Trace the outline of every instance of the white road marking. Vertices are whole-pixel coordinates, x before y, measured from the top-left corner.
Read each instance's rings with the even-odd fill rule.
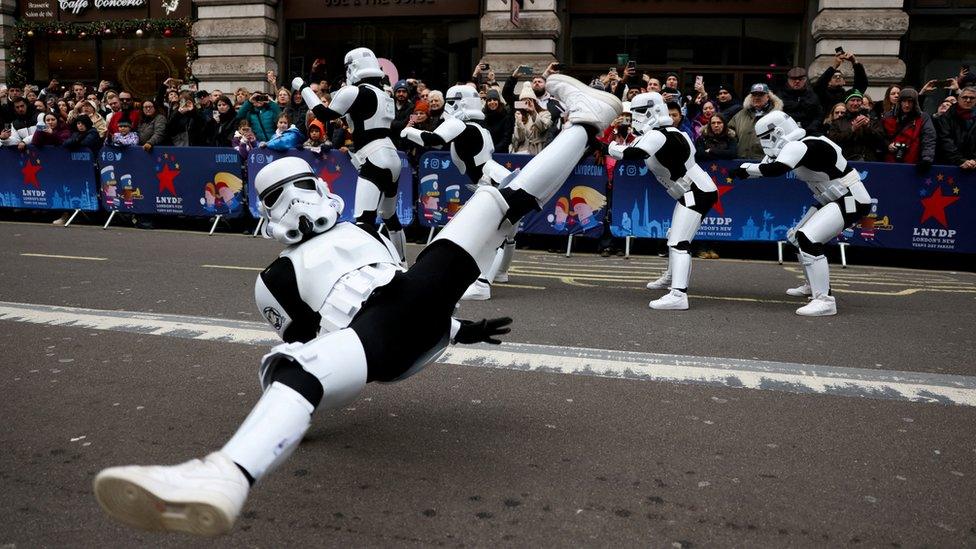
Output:
[[[68,255],[45,254],[31,253],[21,253],[20,256],[33,257],[51,258],[66,259],[83,260],[96,261],[106,261],[108,258],[98,257],[72,256]]]
[[[627,379],[700,384],[715,386],[920,402],[976,406],[976,377],[927,373],[838,367],[729,358],[703,357],[512,343],[500,345],[451,346],[437,362],[444,364]],[[221,341],[271,347],[281,342],[265,323],[190,316],[102,310],[20,303],[0,302],[0,320],[54,326],[126,332],[201,340]]]

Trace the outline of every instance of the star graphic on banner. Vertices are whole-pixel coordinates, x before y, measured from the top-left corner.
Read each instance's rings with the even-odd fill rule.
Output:
[[[729,177],[726,177],[725,180],[726,183],[731,183],[733,182],[733,178]]]
[[[176,196],[176,193],[174,185],[174,179],[179,175],[180,171],[178,170],[171,170],[168,165],[164,165],[163,169],[155,175],[159,182],[159,193],[161,194],[164,190],[168,190],[171,195]]]
[[[949,176],[947,179],[947,183],[951,185],[952,185],[955,183],[955,179],[953,176]]]
[[[717,164],[712,163],[714,164],[710,165],[710,171],[714,172],[718,170],[718,168]]]
[[[334,171],[328,169],[328,167],[322,167],[319,172],[319,177],[325,181],[328,185],[330,192],[333,187],[334,181],[338,179],[341,175],[341,168],[337,169]]]
[[[719,214],[724,216],[724,208],[722,204],[721,199],[722,195],[728,192],[734,188],[732,185],[717,185],[718,198],[716,202],[713,207]]]
[[[40,189],[40,184],[36,173],[42,169],[40,165],[32,163],[30,159],[26,159],[23,169],[21,170],[24,178],[24,185],[29,184],[34,186],[35,188]]]
[[[940,182],[942,182],[944,179],[944,175],[940,173],[938,175],[937,173],[936,179]]]
[[[724,167],[719,170],[722,175],[728,175],[729,171],[727,168]]]
[[[943,227],[948,228],[945,212],[945,208],[961,198],[957,196],[943,196],[941,187],[937,187],[935,191],[928,198],[924,198],[920,201],[924,207],[920,223],[924,223],[928,218],[933,218],[939,222]]]

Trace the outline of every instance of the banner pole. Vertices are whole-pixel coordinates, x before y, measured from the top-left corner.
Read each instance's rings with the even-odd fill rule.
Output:
[[[257,237],[258,234],[264,222],[264,219],[265,218],[261,217],[258,219],[258,223],[252,235],[252,237]]]
[[[848,243],[839,243],[840,247],[840,252],[842,265],[842,269],[847,267],[846,252],[846,248],[848,245]]]
[[[117,212],[117,210],[112,210],[106,222],[103,227],[103,230],[107,229],[111,222]]]
[[[630,256],[630,248],[632,235],[629,235],[625,237],[625,258],[629,258]]]
[[[222,216],[222,214],[217,214],[213,224],[210,230],[209,235],[213,235],[214,232]]]
[[[434,237],[436,229],[436,226],[432,226],[430,229],[427,241],[427,245],[430,245]]]
[[[566,254],[564,256],[568,258],[571,257],[571,251],[573,239],[574,234],[569,234],[568,237]]]
[[[778,264],[782,265],[784,260],[783,255],[783,247],[784,241],[777,241]]]
[[[75,209],[74,211],[67,221],[65,222],[64,227],[68,228],[75,218],[81,211],[80,209]]]

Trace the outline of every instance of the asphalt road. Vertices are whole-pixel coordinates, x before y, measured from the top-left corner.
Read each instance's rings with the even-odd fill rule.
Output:
[[[342,410],[320,415],[292,460],[256,487],[233,534],[216,542],[131,531],[105,518],[91,494],[91,479],[103,467],[128,463],[174,463],[205,454],[224,443],[258,397],[257,366],[267,347],[94,328],[80,323],[42,324],[9,318],[0,321],[0,413],[8,427],[0,435],[0,547],[245,546],[757,546],[976,546],[976,407],[886,398],[859,398],[621,378],[437,364],[401,384],[368,386],[359,400]],[[818,367],[973,377],[975,275],[963,273],[854,266],[832,273],[840,315],[809,320],[792,314],[800,302],[782,293],[801,279],[796,265],[757,261],[695,260],[690,311],[652,312],[646,302],[660,294],[642,288],[664,265],[660,257],[606,258],[518,251],[509,284],[496,286],[493,301],[462,304],[461,317],[511,315],[517,320],[508,341],[552,346],[795,363]],[[281,249],[273,242],[230,235],[0,223],[0,302],[256,321],[253,278]]]

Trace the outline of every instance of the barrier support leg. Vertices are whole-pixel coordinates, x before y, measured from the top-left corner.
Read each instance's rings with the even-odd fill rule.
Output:
[[[574,235],[570,234],[568,237],[567,246],[565,257],[569,258],[570,256],[571,258],[571,253],[573,238]]]
[[[257,237],[263,225],[264,221],[265,221],[263,217],[258,218],[258,223],[252,235],[252,237]]]
[[[783,251],[784,241],[777,241],[778,264],[782,265],[784,261]]]
[[[217,214],[213,224],[210,230],[209,235],[213,234],[220,220],[221,220],[222,214]]]
[[[72,223],[75,218],[81,211],[80,209],[75,209],[74,211],[67,221],[65,222],[64,227],[68,227]]]
[[[846,253],[846,249],[849,244],[841,242],[843,243],[839,243],[842,268],[846,268],[847,266]]]
[[[629,258],[630,256],[630,248],[632,235],[629,235],[625,237],[625,258]]]
[[[117,210],[112,210],[106,222],[103,227],[103,230],[107,229],[117,212]]]
[[[427,245],[429,245],[432,241],[435,235],[436,230],[436,226],[432,226],[430,229],[427,241]]]

